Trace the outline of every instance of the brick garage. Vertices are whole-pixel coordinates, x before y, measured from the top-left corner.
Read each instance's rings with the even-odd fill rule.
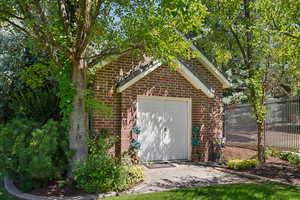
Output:
[[[112,107],[113,113],[112,117],[105,117],[95,114],[93,118],[93,127],[97,132],[103,128],[108,128],[112,134],[120,138],[120,143],[114,148],[117,155],[129,150],[131,140],[133,139],[138,141],[140,136],[133,132],[132,128],[137,125],[137,110],[138,96],[147,97],[152,97],[179,98],[188,99],[191,103],[191,110],[190,129],[186,130],[189,131],[196,127],[202,127],[200,134],[194,134],[186,133],[188,137],[189,155],[187,158],[193,161],[207,161],[211,144],[214,139],[222,137],[222,106],[221,99],[224,87],[228,87],[228,83],[224,77],[210,64],[207,60],[196,59],[184,62],[180,62],[183,69],[172,70],[169,66],[159,63],[154,64],[153,62],[143,58],[135,58],[127,55],[121,57],[110,63],[105,65],[97,71],[95,85],[94,89],[95,95],[99,100]],[[199,138],[199,144],[191,145],[193,138]],[[140,129],[146,129],[149,127],[145,126]],[[172,149],[177,148],[174,143]],[[180,115],[175,113],[174,118]],[[177,142],[181,142],[179,137]],[[149,134],[148,131],[143,134]]]

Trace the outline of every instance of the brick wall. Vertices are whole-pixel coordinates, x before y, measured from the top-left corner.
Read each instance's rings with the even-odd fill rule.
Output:
[[[128,56],[124,56],[118,60],[109,64],[97,71],[97,76],[95,84],[95,96],[100,100],[107,104],[112,106],[113,110],[113,116],[106,118],[94,114],[93,125],[96,130],[103,128],[109,128],[113,135],[120,136],[120,144],[116,146],[116,153],[119,154],[128,150],[130,137],[134,137],[131,132],[131,128],[136,122],[136,109],[137,95],[192,98],[192,126],[196,126],[205,125],[200,135],[201,145],[192,147],[192,161],[207,161],[208,157],[209,146],[212,139],[222,135],[222,106],[221,102],[222,90],[222,84],[205,68],[196,60],[188,61],[189,65],[193,67],[196,72],[215,90],[215,98],[210,99],[200,90],[195,89],[183,76],[177,72],[164,65],[149,74],[128,88],[120,94],[116,92],[116,80],[130,70],[132,66],[137,65],[140,59],[136,58],[134,59]]]

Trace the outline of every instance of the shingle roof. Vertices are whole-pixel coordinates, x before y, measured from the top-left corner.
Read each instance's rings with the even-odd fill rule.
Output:
[[[117,87],[121,86],[125,84],[140,74],[146,71],[154,66],[159,62],[154,60],[150,60],[143,63],[140,63],[132,68],[127,74],[119,78],[116,82]]]

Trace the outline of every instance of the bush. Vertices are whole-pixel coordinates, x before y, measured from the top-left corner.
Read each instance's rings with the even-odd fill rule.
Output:
[[[300,168],[300,155],[296,153],[292,153],[290,154],[289,154],[288,158],[288,162],[294,165],[299,168]]]
[[[26,191],[45,184],[50,180],[62,178],[62,177],[67,169],[68,163],[68,157],[72,155],[70,154],[67,136],[60,127],[59,123],[52,120],[50,120],[43,126],[33,121],[22,119],[14,119],[9,123],[0,128],[0,172],[10,176],[19,182],[22,189]]]
[[[111,191],[118,191],[128,189],[131,185],[143,180],[143,171],[141,167],[135,166],[129,163],[124,163],[114,157],[108,152],[117,141],[117,138],[113,137],[108,137],[108,132],[105,128],[98,136],[92,139],[89,143],[89,154],[86,162],[79,163],[77,167],[73,172],[78,187],[88,192],[98,192],[103,193]]]
[[[265,153],[265,158],[268,159],[270,157],[279,157],[280,155],[280,151],[277,150],[271,147],[267,147]]]
[[[293,152],[287,151],[283,151],[279,153],[279,158],[282,160],[288,161],[290,159],[288,159],[292,154],[293,156]]]
[[[93,156],[89,155],[86,162],[80,163],[73,173],[74,173],[75,179],[78,187],[88,192],[100,192],[102,193],[117,189],[119,184],[120,177],[122,169],[117,163],[117,162],[113,157],[109,155],[105,155]]]
[[[249,169],[254,168],[259,165],[259,161],[255,159],[241,160],[243,159],[232,159],[234,160],[229,160],[227,164],[228,168],[233,169]]]
[[[144,170],[142,166],[127,164],[123,164],[123,172],[125,176],[125,186],[127,187],[123,189],[126,189],[132,185],[133,185],[140,182],[144,181]]]

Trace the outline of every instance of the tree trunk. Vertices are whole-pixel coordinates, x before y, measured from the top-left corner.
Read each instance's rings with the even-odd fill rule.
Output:
[[[265,161],[265,146],[264,142],[265,134],[264,127],[265,129],[265,121],[261,123],[257,123],[258,129],[258,141],[257,145],[258,151],[258,160],[262,163],[266,162]]]
[[[85,109],[85,105],[84,101],[87,84],[86,81],[86,65],[85,61],[81,60],[77,62],[73,62],[72,77],[72,82],[76,92],[73,99],[73,110],[70,115],[70,126],[69,141],[71,150],[76,151],[72,159],[71,168],[72,170],[77,165],[75,164],[86,160],[88,152],[87,138],[88,134],[88,117],[87,113]]]

